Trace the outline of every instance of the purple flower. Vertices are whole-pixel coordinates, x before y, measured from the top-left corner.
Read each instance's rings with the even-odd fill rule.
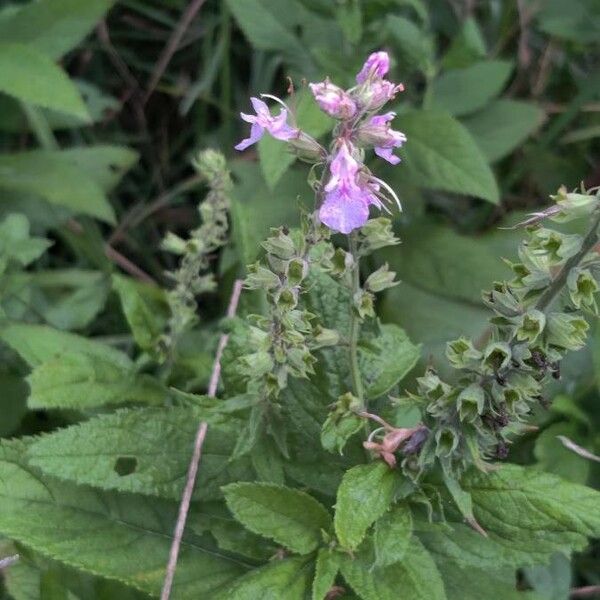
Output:
[[[266,103],[257,98],[253,97],[250,99],[257,116],[241,113],[241,118],[245,121],[251,124],[250,136],[236,145],[235,149],[240,151],[244,150],[256,142],[263,136],[265,131],[275,138],[280,140],[287,141],[298,135],[299,130],[291,127],[287,123],[287,110],[282,108],[278,116],[272,116]]]
[[[369,57],[368,57],[360,71],[357,75],[356,78],[357,83],[363,83],[368,79],[381,79],[388,73],[390,65],[390,58],[386,51],[373,52]]]
[[[389,101],[394,98],[397,93],[404,90],[403,84],[395,84],[385,79],[373,80],[356,91],[356,98],[360,105],[369,111],[377,111]]]
[[[388,112],[388,113],[371,117],[367,123],[361,126],[358,132],[358,137],[359,141],[367,145],[372,145],[376,154],[380,157],[395,165],[400,162],[400,158],[393,154],[393,149],[402,146],[406,140],[406,136],[402,133],[391,128],[389,123],[396,117],[395,112]]]
[[[348,142],[342,142],[330,165],[331,178],[325,187],[325,199],[319,211],[319,217],[322,222],[331,229],[346,234],[364,225],[369,217],[369,207],[373,204],[380,206],[381,204],[374,192],[377,191],[377,186],[373,186],[361,179],[360,174],[360,165],[352,155]]]
[[[323,82],[319,83],[310,83],[309,86],[318,104],[322,110],[334,118],[345,119],[352,118],[356,113],[357,109],[356,104],[346,91],[337,86],[327,79]]]

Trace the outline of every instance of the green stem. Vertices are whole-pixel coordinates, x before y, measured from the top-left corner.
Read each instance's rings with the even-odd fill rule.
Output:
[[[45,150],[56,150],[60,148],[46,119],[39,109],[26,102],[21,102],[21,108],[27,120],[30,127],[41,147]]]
[[[593,219],[591,227],[583,240],[581,248],[576,254],[569,258],[548,287],[539,298],[536,304],[535,308],[541,311],[545,311],[564,287],[570,272],[574,268],[581,262],[598,241],[598,230],[600,226],[600,211]]]
[[[354,307],[354,299],[360,291],[360,274],[359,259],[357,249],[357,239],[354,231],[349,237],[349,245],[351,254],[353,258],[353,263],[351,275],[351,292],[350,315],[349,342],[350,366],[351,377],[354,395],[364,403],[364,391],[359,367],[358,356],[358,345],[360,330],[360,318]]]

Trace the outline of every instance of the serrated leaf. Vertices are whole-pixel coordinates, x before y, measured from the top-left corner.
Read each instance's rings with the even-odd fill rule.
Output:
[[[114,223],[114,212],[101,186],[86,170],[75,165],[71,151],[36,150],[11,154],[0,155],[0,187],[7,190],[35,194],[56,205],[68,208],[76,213],[92,216],[110,223]]]
[[[88,355],[113,364],[124,369],[132,368],[133,364],[127,355],[105,344],[74,334],[58,330],[48,326],[22,323],[10,323],[0,326],[0,339],[13,348],[30,367],[36,367],[59,356],[69,352]]]
[[[258,144],[258,150],[261,168],[267,186],[272,190],[289,168],[296,160],[296,156],[288,151],[284,143],[265,134]],[[320,110],[313,97],[306,89],[297,93],[294,98],[288,98],[288,103],[293,103],[296,113],[297,126],[317,139],[329,131],[334,124],[333,120]],[[275,110],[279,110],[278,106]]]
[[[319,548],[315,566],[315,573],[312,588],[312,600],[323,600],[331,589],[334,583],[339,570],[340,564],[342,560],[340,554],[327,548]]]
[[[259,598],[263,600],[304,600],[310,583],[310,578],[312,574],[311,561],[305,558],[295,557],[275,561],[252,571],[227,587],[215,597],[215,600],[255,600]]]
[[[162,403],[168,396],[168,390],[162,383],[148,375],[139,375],[132,371],[116,366],[111,360],[104,360],[96,356],[68,352],[35,367],[27,379],[30,386],[30,394],[27,405],[33,409],[46,408],[83,409],[134,402],[149,404]]]
[[[436,565],[431,556],[418,540],[413,537],[402,562],[383,568],[372,568],[371,553],[362,550],[354,559],[349,556],[345,556],[341,566],[343,576],[363,600],[398,600],[399,596],[412,600],[446,600],[443,583]]]
[[[122,309],[137,344],[143,350],[154,350],[159,338],[163,332],[166,322],[166,302],[162,288],[141,283],[131,278],[115,274],[112,278],[113,288],[118,294]]]
[[[464,68],[448,70],[433,82],[431,91],[432,97],[431,107],[436,110],[444,110],[455,116],[461,116],[472,113],[483,107],[500,93],[507,81],[513,67],[512,63],[508,61],[493,60],[479,62]]]
[[[396,483],[396,475],[387,465],[379,461],[366,465],[357,465],[346,472],[338,489],[334,521],[335,531],[342,547],[351,550],[357,548],[364,538],[368,529],[388,508],[392,500]]]
[[[385,324],[380,326],[380,335],[370,339],[362,339],[359,348],[359,365],[365,387],[365,394],[367,399],[374,399],[385,394],[401,381],[418,362],[421,352],[421,347],[412,343],[405,332],[399,327],[393,324]]]
[[[400,128],[407,136],[408,141],[400,151],[405,161],[405,167],[411,180],[425,188],[476,196],[497,204],[499,198],[499,192],[495,178],[479,148],[466,128],[447,113],[432,111],[412,111],[401,115]]]
[[[89,121],[87,109],[77,89],[69,79],[66,73],[50,59],[35,49],[24,45],[5,43],[4,38],[0,46],[0,91],[27,103],[57,110]]]
[[[500,99],[493,102],[480,111],[466,118],[462,122],[470,132],[488,160],[494,162],[501,159],[520,146],[524,141],[528,137],[541,126],[545,117],[544,111],[533,103],[506,99]]]
[[[373,544],[375,555],[375,568],[381,568],[400,562],[404,557],[411,542],[413,529],[412,514],[407,504],[400,503],[395,505],[376,522],[373,537]]]
[[[273,484],[261,483],[235,483],[224,487],[223,490],[228,507],[237,519],[251,531],[269,538],[299,554],[308,554],[316,548],[321,541],[321,529],[328,530],[332,524],[328,511],[315,499],[301,491]]]
[[[200,408],[190,407],[144,408],[119,410],[111,414],[97,416],[80,424],[65,428],[39,438],[29,446],[27,454],[29,462],[52,476],[109,490],[147,494],[175,500],[180,498],[185,485],[189,463],[198,426],[201,420],[208,420],[209,424],[202,450],[201,465],[194,490],[194,500],[221,498],[220,487],[227,483],[248,478],[252,474],[247,462],[230,463],[230,455],[236,442],[236,428],[222,425]]]
[[[0,533],[48,557],[86,572],[117,580],[153,595],[159,595],[162,586],[177,513],[177,504],[133,495],[101,492],[84,487],[61,483],[51,478],[44,477],[23,461],[22,454],[24,445],[20,443],[5,444],[0,449],[0,497],[2,504],[0,515]],[[182,541],[173,590],[173,595],[183,600],[210,597],[216,589],[230,582],[246,571],[245,565],[220,553],[209,540],[195,536],[189,536]]]
[[[7,12],[0,17],[0,38],[3,42],[22,43],[34,48],[55,59],[77,45],[111,6],[115,0],[86,0],[82,2],[78,0],[40,0],[20,6],[18,10]]]

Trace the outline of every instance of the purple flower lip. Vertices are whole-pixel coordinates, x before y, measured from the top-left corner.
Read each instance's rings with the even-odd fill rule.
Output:
[[[400,158],[393,154],[393,149],[401,147],[406,140],[406,136],[402,133],[391,128],[389,123],[393,120],[396,115],[394,112],[389,112],[383,115],[377,115],[372,117],[364,124],[359,127],[357,136],[358,140],[364,144],[374,146],[374,151],[378,156],[395,165],[400,162]]]
[[[279,115],[275,116],[271,115],[268,107],[265,102],[253,96],[250,100],[257,115],[252,115],[240,113],[243,120],[251,124],[250,136],[238,143],[235,147],[236,150],[242,151],[260,140],[266,131],[273,137],[280,140],[287,141],[295,137],[299,136],[300,131],[296,128],[291,127],[287,122],[288,111],[285,107],[281,109]]]

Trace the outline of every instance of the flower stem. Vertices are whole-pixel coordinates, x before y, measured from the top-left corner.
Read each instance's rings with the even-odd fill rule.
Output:
[[[364,391],[359,367],[358,356],[358,343],[360,331],[360,318],[354,307],[354,299],[360,291],[360,268],[357,247],[357,242],[356,233],[353,231],[349,237],[349,246],[353,261],[351,276],[351,292],[350,315],[349,340],[350,368],[353,391],[354,395],[364,403]]]

